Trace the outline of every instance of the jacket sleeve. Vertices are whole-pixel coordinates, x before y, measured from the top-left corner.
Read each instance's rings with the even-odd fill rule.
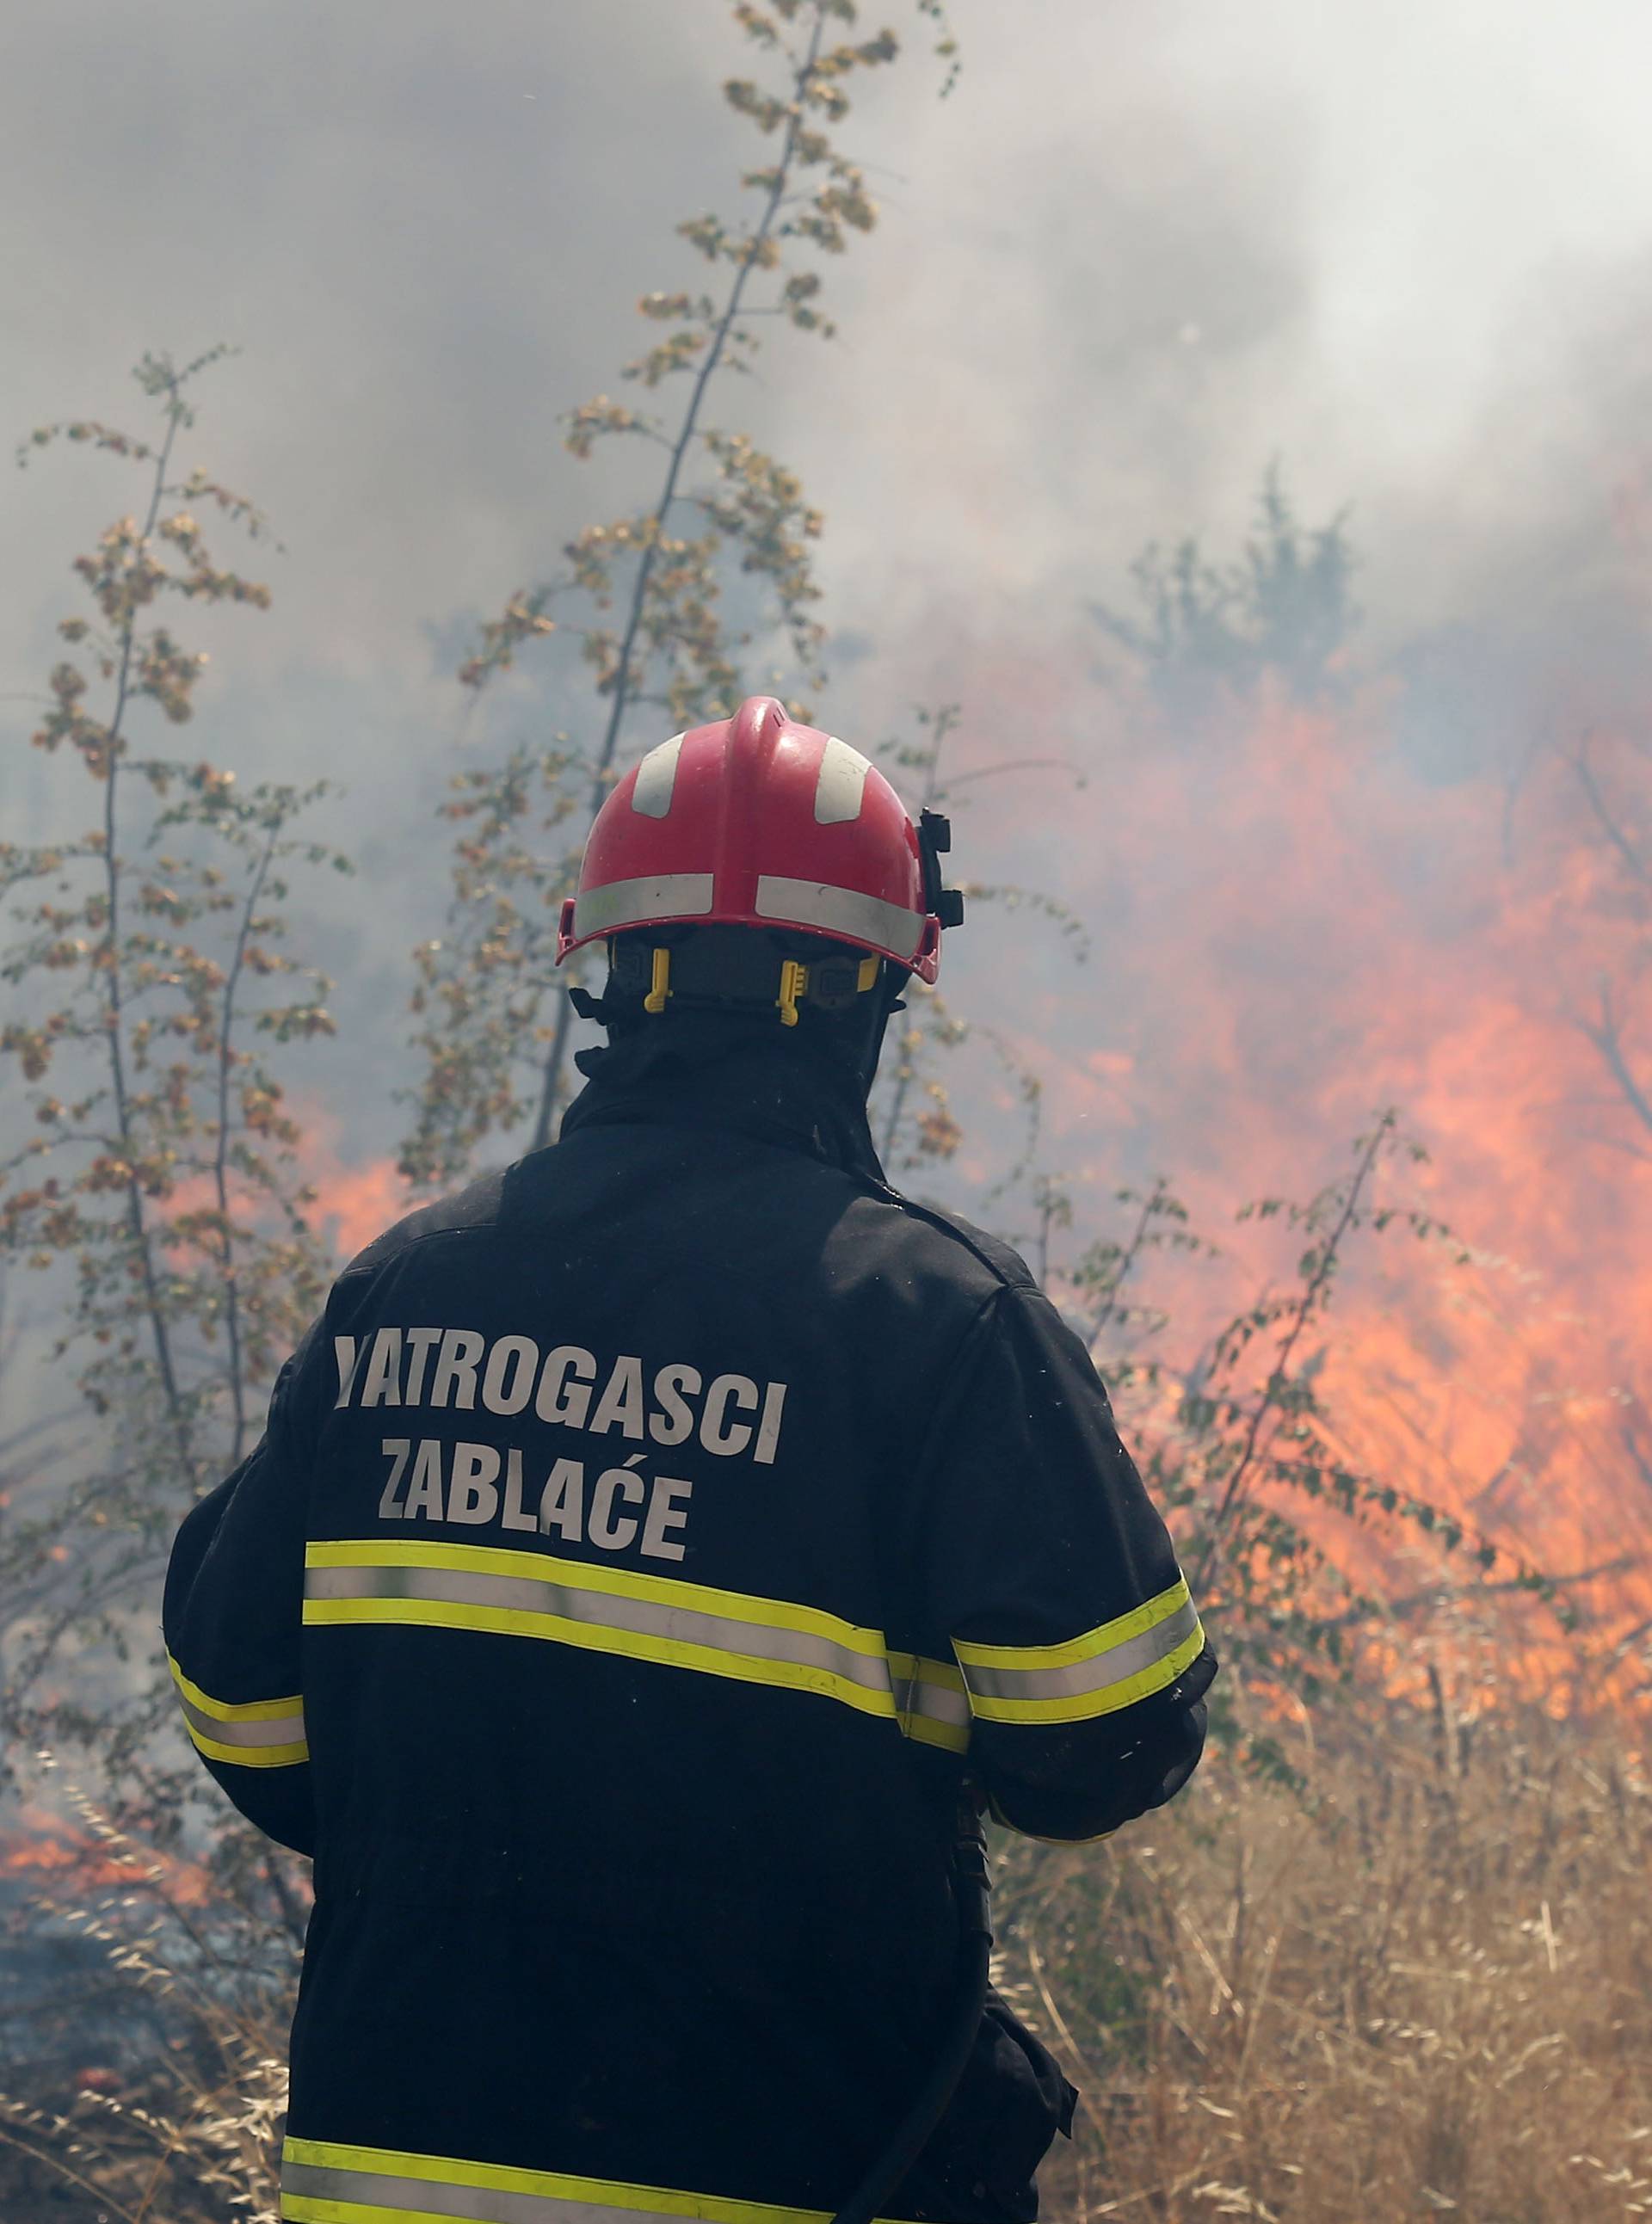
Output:
[[[986,1301],[955,1361],[925,1453],[920,1562],[925,1626],[949,1641],[967,1690],[972,1718],[970,1766],[998,1820],[1027,1835],[1073,1842],[1101,1836],[1174,1796],[1198,1764],[1206,1731],[1204,1697],[1217,1669],[1165,1526],[1117,1433],[1107,1394],[1082,1344],[1036,1289],[1008,1285]]]
[[[277,1378],[264,1436],[249,1458],[188,1513],[174,1543],[164,1590],[161,1619],[166,1648],[188,1734],[206,1766],[237,1808],[266,1834],[301,1853],[313,1853],[315,1830],[300,1659],[310,1433],[302,1424],[307,1365],[317,1343],[313,1329]]]

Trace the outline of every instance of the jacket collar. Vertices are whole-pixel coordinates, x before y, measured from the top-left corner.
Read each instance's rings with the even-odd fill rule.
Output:
[[[560,1133],[564,1139],[588,1125],[651,1124],[728,1133],[802,1152],[882,1190],[888,1185],[870,1133],[866,1106],[855,1075],[828,1046],[803,1033],[782,1037],[777,1027],[755,1031],[750,1020],[712,1013],[681,1013],[621,1034],[606,1047],[580,1053],[579,1065],[591,1077],[564,1115]]]

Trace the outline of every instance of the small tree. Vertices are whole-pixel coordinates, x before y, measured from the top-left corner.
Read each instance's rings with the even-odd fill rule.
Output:
[[[72,1782],[56,1794],[64,1816],[50,1889],[32,1895],[31,1934],[38,1949],[53,1941],[75,1973],[58,1999],[32,2000],[26,2090],[0,2092],[0,2185],[9,2224],[64,2214],[61,2202],[77,2193],[92,2204],[82,2212],[127,2224],[218,2224],[231,2214],[251,2224],[275,2224],[279,2206],[277,2139],[287,2098],[286,2033],[291,2011],[289,1983],[250,1966],[202,1896],[200,1875],[120,1826]]]
[[[621,374],[642,395],[679,383],[687,397],[671,425],[635,403],[600,395],[566,418],[566,446],[583,460],[608,441],[642,442],[661,455],[659,491],[645,509],[580,530],[566,545],[561,572],[514,596],[459,670],[460,683],[479,696],[529,642],[560,632],[576,640],[595,698],[587,739],[515,747],[499,766],[459,774],[445,813],[459,825],[449,932],[416,951],[415,1013],[425,1068],[401,1163],[410,1180],[434,1185],[461,1178],[484,1140],[524,1130],[533,1147],[548,1141],[564,1090],[573,1012],[554,969],[556,918],[573,884],[584,831],[623,768],[636,712],[652,714],[650,737],[728,714],[755,686],[783,686],[788,673],[768,667],[777,648],[804,687],[823,684],[811,548],[823,525],[795,476],[744,434],[704,421],[714,380],[750,369],[765,318],[829,341],[820,263],[874,228],[877,215],[861,170],[833,142],[858,78],[896,60],[895,33],[845,41],[859,12],[851,0],[776,0],[766,9],[742,3],[733,17],[774,70],[769,84],[734,77],[722,87],[728,105],[773,147],[740,180],[756,205],[749,222],[700,214],[677,228],[710,271],[706,289],[647,293],[638,310],[664,333]],[[951,87],[956,52],[935,0],[920,1],[935,23]],[[744,616],[731,625],[725,605],[737,584]]]
[[[180,1766],[171,1685],[151,1637],[158,1579],[180,1516],[248,1447],[275,1370],[324,1295],[329,1264],[312,1233],[294,1154],[300,1138],[271,1053],[332,1031],[323,979],[283,949],[288,875],[296,863],[345,868],[344,859],[294,828],[320,792],[263,783],[247,791],[210,762],[136,753],[134,733],[144,717],[188,723],[205,662],[157,613],[169,601],[268,606],[267,587],[213,561],[197,513],[207,504],[257,540],[267,528],[253,506],[198,470],[174,478],[174,446],[194,421],[186,389],[222,349],[177,370],[168,357],[145,357],[135,376],[161,420],[153,443],[89,420],[41,427],[19,452],[23,463],[59,440],[98,449],[146,472],[142,515],[122,516],[74,565],[92,608],[58,625],[65,646],[33,743],[92,781],[98,823],[76,832],[66,793],[64,832],[43,843],[0,844],[0,880],[16,932],[0,959],[14,1001],[0,1046],[18,1079],[22,1125],[0,1163],[0,1255],[54,1276],[63,1313],[53,1358],[67,1362],[79,1411],[57,1465],[11,1493],[0,1532],[7,1727],[15,1738],[90,1748],[119,1811],[150,1809],[155,1828],[174,1835],[199,1771]],[[262,1876],[281,1928],[290,1928],[291,1884],[214,1798],[210,1807],[225,1873]]]
[[[871,1125],[885,1168],[893,1173],[934,1166],[953,1157],[964,1137],[942,1063],[974,1039],[984,1041],[1003,1079],[1024,1111],[1021,1151],[987,1193],[990,1200],[1001,1197],[1028,1172],[1037,1143],[1042,1090],[1039,1075],[997,1027],[959,1016],[945,993],[913,977],[903,995],[907,1010],[891,1031],[871,1108]],[[960,705],[947,703],[915,710],[915,738],[887,740],[877,750],[914,811],[967,808],[972,783],[1012,774],[1067,773],[1081,787],[1085,778],[1062,758],[1015,758],[954,773],[944,762],[948,742],[961,721]],[[957,882],[968,904],[1033,910],[1054,923],[1075,963],[1085,963],[1090,940],[1081,921],[1064,902],[1047,893],[1010,883],[991,883],[965,878]]]
[[[1216,1256],[1165,1179],[1117,1195],[1131,1216],[1126,1235],[1091,1243],[1060,1285],[1072,1317],[1130,1417],[1126,1431],[1153,1494],[1173,1523],[1189,1583],[1229,1671],[1220,1701],[1247,1753],[1265,1758],[1276,1750],[1269,1726],[1281,1709],[1375,1695],[1385,1705],[1393,1669],[1370,1678],[1371,1647],[1389,1644],[1406,1615],[1456,1597],[1531,1592],[1570,1625],[1561,1585],[1397,1475],[1361,1473],[1342,1449],[1345,1431],[1320,1381],[1327,1351],[1326,1317],[1354,1243],[1395,1229],[1465,1266],[1471,1260],[1447,1228],[1383,1179],[1393,1161],[1418,1165],[1427,1154],[1400,1134],[1396,1113],[1385,1109],[1355,1142],[1350,1170],[1301,1202],[1268,1197],[1239,1208],[1239,1223],[1277,1223],[1302,1245],[1288,1281],[1264,1288],[1229,1318],[1201,1351],[1173,1363],[1156,1355],[1170,1314],[1137,1289],[1155,1254]],[[1335,1538],[1349,1524],[1369,1533],[1370,1580],[1355,1581]],[[1420,1554],[1433,1572],[1398,1592],[1389,1578]],[[1256,1699],[1233,1714],[1235,1692],[1249,1690]]]
[[[1346,535],[1346,509],[1312,530],[1301,525],[1276,462],[1267,469],[1257,499],[1256,521],[1237,559],[1213,564],[1190,535],[1168,551],[1151,542],[1130,568],[1138,610],[1132,616],[1095,603],[1091,613],[1107,635],[1124,649],[1162,711],[1177,722],[1204,717],[1225,698],[1249,693],[1268,672],[1276,675],[1295,701],[1310,704],[1333,694],[1340,684],[1347,643],[1359,619],[1351,592],[1354,559]]]
[[[1545,940],[1561,953],[1566,1014],[1592,1052],[1607,1093],[1578,1106],[1589,1122],[1583,1138],[1642,1159],[1652,1159],[1652,999],[1645,987],[1652,973],[1652,740],[1636,731],[1586,730],[1544,752],[1538,810],[1544,832],[1567,844],[1572,869],[1546,875],[1552,900],[1546,907]],[[1511,812],[1509,847],[1513,850],[1515,827]]]

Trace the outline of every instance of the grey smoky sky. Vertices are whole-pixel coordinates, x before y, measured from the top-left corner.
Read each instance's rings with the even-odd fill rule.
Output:
[[[765,351],[755,387],[719,404],[796,464],[828,521],[820,565],[845,689],[830,712],[886,731],[914,698],[970,698],[974,666],[1007,650],[1080,668],[1098,645],[1084,614],[1151,534],[1233,540],[1270,455],[1310,519],[1352,503],[1374,638],[1470,637],[1509,683],[1583,638],[1622,660],[1640,615],[1596,579],[1611,504],[1649,471],[1652,19],[1642,0],[953,0],[965,72],[945,103],[916,12],[888,0],[910,56],[881,77],[842,134],[883,208],[879,230],[827,274],[841,338],[827,347],[788,334]],[[719,100],[719,79],[756,65],[716,0],[9,0],[0,34],[0,431],[75,414],[138,420],[125,370],[145,348],[242,347],[201,389],[202,422],[186,449],[268,508],[288,553],[265,559],[275,612],[213,618],[198,746],[250,774],[343,777],[351,791],[332,831],[360,854],[372,900],[330,894],[320,918],[356,1041],[395,1070],[408,943],[440,929],[443,890],[428,808],[454,759],[459,699],[450,673],[466,623],[552,567],[570,530],[642,490],[560,452],[556,413],[606,386],[641,344],[637,293],[693,281],[699,267],[672,227],[701,208],[728,208],[751,141]],[[37,689],[69,591],[63,565],[118,506],[114,464],[57,453],[4,483],[0,690]],[[48,768],[12,752],[7,814],[44,812]],[[377,1148],[395,1132],[388,1109],[364,1121]]]

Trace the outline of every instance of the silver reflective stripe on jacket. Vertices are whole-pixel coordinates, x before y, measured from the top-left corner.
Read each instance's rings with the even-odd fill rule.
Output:
[[[436,2217],[470,2220],[470,2224],[681,2224],[684,2219],[703,2220],[705,2224],[826,2224],[827,2212],[496,2164],[315,2141],[288,2134],[282,2156],[281,2216],[294,2224],[371,2224]]]
[[[177,1660],[168,1655],[187,1733],[199,1751],[208,1759],[244,1766],[264,1768],[300,1765],[308,1760],[302,1696],[297,1694],[249,1702],[225,1702],[206,1692],[187,1676]]]
[[[1084,1720],[1122,1709],[1169,1686],[1200,1653],[1205,1638],[1184,1579],[1136,1608],[1074,1639],[1044,1646],[1011,1647],[956,1640],[954,1648],[967,1684],[974,1714],[982,1720],[1048,1725]]]
[[[288,1713],[262,1720],[242,1721],[218,1718],[205,1712],[188,1699],[180,1696],[180,1703],[187,1725],[193,1735],[224,1745],[256,1751],[261,1748],[287,1746],[304,1741],[304,1717],[301,1703]]]
[[[516,1550],[396,1539],[317,1542],[307,1547],[303,1619],[308,1626],[382,1623],[460,1628],[552,1641],[740,1680],[809,1690],[895,1722],[908,1736],[962,1753],[968,1742],[970,1713],[962,1677],[953,1665],[889,1652],[882,1633],[792,1602],[751,1597],[618,1568],[604,1568]]]

